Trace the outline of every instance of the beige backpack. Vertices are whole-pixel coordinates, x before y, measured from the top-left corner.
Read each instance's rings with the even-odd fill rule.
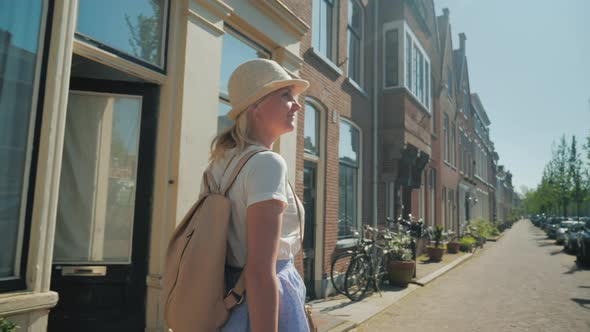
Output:
[[[229,311],[244,299],[244,279],[242,274],[234,287],[226,294],[224,275],[227,245],[227,232],[231,214],[231,201],[226,195],[245,163],[257,153],[265,150],[251,151],[240,159],[233,171],[225,188],[221,191],[212,176],[207,170],[203,176],[204,185],[208,189],[191,208],[173,233],[167,251],[162,284],[162,298],[165,323],[175,332],[215,331],[220,328],[229,317]]]

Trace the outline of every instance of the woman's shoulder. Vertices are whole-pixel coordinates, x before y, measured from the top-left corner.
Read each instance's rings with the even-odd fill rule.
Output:
[[[287,170],[287,165],[285,159],[279,154],[273,151],[269,150],[265,150],[257,153],[252,158],[248,164],[250,164],[252,168],[274,168],[272,169],[278,168],[285,171]]]

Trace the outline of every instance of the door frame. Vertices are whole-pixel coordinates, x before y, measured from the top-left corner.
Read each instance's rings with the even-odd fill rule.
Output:
[[[137,183],[135,191],[134,221],[132,233],[131,261],[128,278],[139,287],[134,287],[130,293],[125,295],[139,300],[132,303],[141,302],[141,306],[135,309],[130,320],[131,324],[136,324],[140,329],[145,329],[147,298],[147,284],[146,279],[148,272],[150,232],[152,219],[154,177],[158,112],[159,86],[152,83],[116,81],[85,78],[70,78],[70,91],[78,91],[96,93],[131,95],[142,96],[138,149],[137,172]],[[71,264],[52,264],[52,275],[56,265],[66,266]],[[92,283],[91,279],[75,279],[79,281]],[[80,315],[78,323],[83,324],[84,320]],[[108,265],[116,267],[116,265],[104,264],[86,264],[90,265]],[[119,272],[117,268],[113,268],[114,275]],[[94,324],[100,331],[100,327],[94,320]],[[109,326],[114,332],[117,326]],[[59,306],[59,301],[57,307],[53,309],[54,313]],[[63,279],[63,283],[68,283],[67,279]],[[51,323],[47,328],[51,331]],[[74,277],[78,278],[88,278],[86,277]],[[56,281],[52,279],[52,284]]]

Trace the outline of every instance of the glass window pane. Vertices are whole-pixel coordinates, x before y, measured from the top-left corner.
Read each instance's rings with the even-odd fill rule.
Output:
[[[247,40],[235,32],[230,28],[226,26],[226,32],[223,36],[222,41],[222,58],[220,70],[220,74],[219,89],[221,97],[218,110],[218,134],[224,129],[229,128],[234,122],[225,116],[231,108],[229,105],[227,89],[230,75],[239,65],[247,61],[259,58],[270,58],[270,53],[251,41]]]
[[[69,97],[61,175],[57,217],[54,261],[59,262],[93,263],[97,262],[124,263],[130,262],[134,216],[141,106],[141,98],[132,96],[112,95],[81,92],[71,92]]]
[[[304,136],[304,151],[309,154],[316,156],[319,156],[318,141],[319,143],[319,113],[310,103],[305,103],[305,113]]]
[[[218,131],[216,132],[220,133],[233,125],[234,121],[229,119],[226,114],[231,110],[231,106],[226,102],[222,100],[218,103]]]
[[[398,30],[388,30],[385,35],[385,63],[386,67],[385,70],[386,78],[385,87],[396,86],[398,85],[399,70],[398,67]]]
[[[340,161],[345,162],[358,167],[359,162],[358,157],[360,144],[359,139],[359,131],[349,123],[345,121],[340,121],[340,130],[339,151]]]
[[[226,27],[226,32],[223,36],[222,41],[222,57],[220,74],[219,89],[222,92],[227,94],[227,89],[230,75],[239,65],[247,61],[259,58],[270,58],[270,53],[258,45],[237,35],[230,29]]]
[[[124,1],[114,0],[104,0],[100,1],[88,0],[80,0],[78,9],[77,32],[92,39],[159,67],[163,67],[164,30],[165,32],[164,21],[166,16],[167,0],[128,0]]]
[[[24,0],[20,1],[0,1],[0,231],[0,280],[20,277],[21,252],[24,233],[24,214],[25,200],[28,189],[26,185],[29,172],[29,161],[32,142],[29,141],[34,113],[32,101],[36,90],[35,75],[37,64],[42,4],[41,0]]]
[[[411,90],[412,88],[412,46],[411,39],[409,34],[406,34],[405,43],[405,48],[406,52],[405,57],[406,68],[405,69],[405,82],[406,88]]]

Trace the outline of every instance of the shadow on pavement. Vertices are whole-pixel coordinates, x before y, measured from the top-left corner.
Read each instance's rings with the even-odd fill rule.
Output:
[[[582,307],[586,309],[590,309],[590,301],[589,299],[585,299],[574,298],[570,299],[575,302]]]

